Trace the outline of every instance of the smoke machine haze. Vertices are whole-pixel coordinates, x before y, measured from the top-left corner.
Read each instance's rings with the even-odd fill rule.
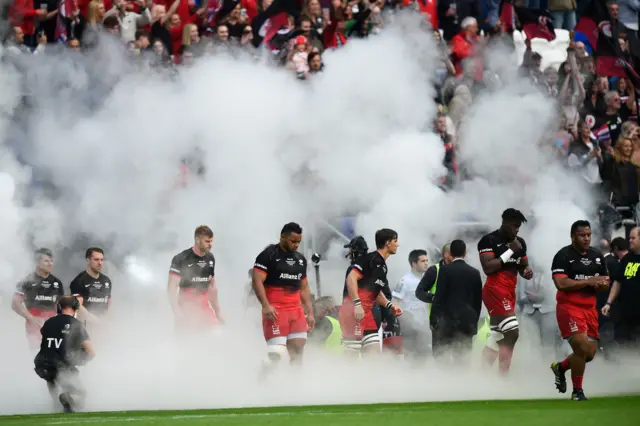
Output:
[[[510,383],[483,373],[463,374],[428,366],[419,375],[408,366],[397,366],[381,394],[376,378],[365,375],[354,381],[352,374],[370,367],[366,363],[353,367],[309,349],[301,373],[283,369],[275,379],[281,383],[306,382],[306,392],[291,396],[272,383],[257,383],[256,375],[265,352],[259,312],[243,306],[248,271],[260,250],[276,240],[284,222],[300,222],[306,240],[319,220],[354,214],[356,230],[373,247],[374,230],[387,226],[399,232],[400,251],[388,263],[391,284],[407,271],[406,257],[411,249],[437,247],[457,235],[460,218],[470,215],[491,229],[499,225],[500,214],[506,207],[517,207],[533,220],[522,229],[532,259],[549,271],[550,255],[569,242],[569,224],[586,217],[585,202],[568,196],[582,189],[564,170],[551,164],[539,142],[548,128],[555,128],[553,103],[512,77],[501,87],[474,99],[459,139],[461,159],[475,177],[448,193],[439,187],[444,149],[440,138],[431,131],[436,108],[431,80],[437,61],[437,49],[419,16],[402,13],[380,34],[324,54],[325,72],[302,84],[290,72],[225,54],[199,60],[172,79],[126,65],[126,58],[104,40],[100,52],[82,60],[70,52],[30,57],[29,72],[21,73],[26,63],[0,62],[2,147],[0,153],[0,266],[4,353],[0,369],[0,413],[50,412],[51,408],[46,388],[33,372],[33,355],[27,351],[22,320],[7,307],[16,282],[30,272],[33,246],[51,247],[57,255],[54,273],[67,285],[84,266],[83,251],[90,245],[104,245],[114,294],[112,321],[96,341],[98,357],[81,371],[89,392],[87,410],[151,409],[533,397],[555,397],[549,378],[526,375],[533,367],[548,372],[547,363],[517,349]],[[193,229],[207,223],[215,232],[216,279],[227,324],[218,331],[197,341],[176,338],[166,291],[167,273],[172,256],[193,244]],[[326,293],[340,297],[346,265],[341,240],[331,240],[322,282]],[[601,366],[587,380],[600,382],[599,392],[638,390],[640,368],[628,366],[623,381],[612,367]],[[207,174],[183,187],[175,186],[180,159],[198,149]],[[475,241],[468,241],[470,264],[478,265]],[[53,186],[34,186],[31,182],[52,182]],[[68,259],[57,258],[60,251],[68,254]]]

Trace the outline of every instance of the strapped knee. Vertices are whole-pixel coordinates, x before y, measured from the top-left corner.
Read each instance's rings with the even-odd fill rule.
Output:
[[[497,351],[499,350],[499,347],[498,342],[499,342],[505,337],[502,333],[497,330],[497,327],[491,327],[491,329],[489,337],[486,344],[487,347],[492,350]]]
[[[519,324],[517,319],[514,315],[501,321],[498,325],[498,330],[503,334],[505,338],[514,343],[518,339],[519,335]]]
[[[362,343],[360,339],[343,339],[342,342],[345,352],[354,354],[360,352],[362,347]]]
[[[375,346],[379,347],[380,349],[381,341],[380,336],[378,332],[370,334],[369,334],[363,337],[362,340],[362,348],[369,348]]]
[[[287,347],[284,345],[269,345],[267,349],[267,353],[264,362],[267,364],[275,364],[279,363],[282,359],[286,358],[288,355]]]

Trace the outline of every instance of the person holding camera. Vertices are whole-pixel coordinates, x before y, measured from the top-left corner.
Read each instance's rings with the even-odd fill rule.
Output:
[[[36,374],[46,382],[52,398],[60,402],[67,413],[75,411],[77,407],[82,406],[86,393],[79,379],[79,372],[76,366],[83,365],[95,356],[95,350],[83,323],[75,318],[81,306],[77,298],[71,296],[66,296],[59,299],[57,305],[57,315],[48,319],[41,328],[42,339],[40,349],[34,360]]]

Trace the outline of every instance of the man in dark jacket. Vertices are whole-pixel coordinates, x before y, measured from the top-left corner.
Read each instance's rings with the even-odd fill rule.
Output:
[[[466,255],[466,244],[461,240],[454,240],[450,246],[450,252],[453,259],[449,265],[445,265],[441,268],[438,279],[438,283],[434,297],[430,318],[430,323],[433,335],[433,353],[436,358],[440,358],[451,349],[453,357],[459,362],[466,362],[471,352],[473,336],[477,333],[477,325],[480,317],[482,304],[482,279],[479,271],[466,263],[463,259]]]

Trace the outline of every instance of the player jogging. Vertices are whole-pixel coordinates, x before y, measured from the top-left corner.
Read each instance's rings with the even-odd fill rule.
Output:
[[[284,225],[281,231],[279,243],[267,246],[257,257],[254,264],[252,279],[254,291],[262,307],[262,318],[263,332],[267,345],[267,358],[262,374],[263,376],[288,353],[291,364],[301,362],[308,331],[314,327],[315,323],[311,297],[307,279],[307,259],[297,251],[302,239],[302,228],[296,223],[291,222]]]
[[[59,279],[51,274],[53,267],[53,255],[50,249],[42,248],[35,252],[36,267],[34,272],[18,283],[11,305],[12,309],[26,320],[25,326],[29,347],[33,350],[38,348],[41,340],[40,329],[46,319],[56,315],[56,306],[58,299],[64,296],[63,284]]]
[[[99,324],[103,316],[107,314],[111,302],[112,282],[108,276],[102,274],[102,270],[104,262],[104,252],[101,248],[91,247],[86,250],[85,257],[87,266],[86,270],[77,275],[70,284],[71,293],[79,302],[81,306],[78,312],[79,319],[83,320],[87,324]]]
[[[360,353],[364,356],[375,353],[379,354],[381,341],[376,322],[372,310],[375,303],[392,310],[395,316],[401,316],[402,309],[392,304],[382,292],[383,288],[388,286],[386,258],[397,252],[398,244],[398,236],[396,232],[390,229],[381,229],[375,233],[376,251],[358,257],[351,267],[346,279],[346,294],[339,312],[339,319],[343,335],[344,348],[352,353]]]
[[[551,368],[555,376],[555,385],[560,393],[565,393],[567,388],[565,373],[570,369],[573,388],[571,400],[587,400],[582,389],[582,385],[586,364],[595,358],[599,336],[598,313],[596,307],[596,292],[609,290],[609,278],[604,255],[598,250],[590,246],[591,240],[591,229],[589,221],[581,220],[575,222],[571,227],[571,244],[559,250],[552,260],[552,276],[558,292],[556,298],[557,302],[556,315],[562,338],[568,341],[573,351],[564,361],[552,363]]]
[[[48,319],[42,327],[41,332],[42,336],[40,350],[34,360],[34,370],[39,377],[46,381],[51,396],[62,404],[65,412],[72,412],[83,403],[85,392],[79,380],[79,373],[76,366],[83,365],[96,355],[84,325],[75,318],[80,308],[80,303],[75,297],[67,296],[59,299],[57,303],[57,315]]]
[[[197,227],[194,232],[194,245],[174,256],[171,262],[168,281],[168,296],[176,321],[176,326],[179,331],[192,331],[196,332],[209,329],[222,321],[215,278],[215,258],[211,252],[214,236],[212,230],[207,226],[202,225]]]
[[[500,373],[506,375],[509,371],[514,348],[519,336],[519,324],[515,315],[517,274],[528,280],[533,277],[533,270],[528,266],[526,242],[517,235],[522,224],[528,221],[519,210],[510,208],[503,211],[501,228],[483,236],[478,243],[478,250],[483,271],[488,276],[482,291],[482,298],[490,317],[491,334],[487,342],[483,355],[486,363],[490,366],[498,359]]]

